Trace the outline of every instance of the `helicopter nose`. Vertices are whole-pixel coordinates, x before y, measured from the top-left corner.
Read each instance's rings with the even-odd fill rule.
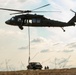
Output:
[[[9,20],[4,23],[9,24],[10,24],[10,21]]]

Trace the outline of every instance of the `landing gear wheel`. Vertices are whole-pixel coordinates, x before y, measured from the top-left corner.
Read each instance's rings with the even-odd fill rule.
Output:
[[[18,27],[22,30],[23,30],[23,27],[21,26]]]

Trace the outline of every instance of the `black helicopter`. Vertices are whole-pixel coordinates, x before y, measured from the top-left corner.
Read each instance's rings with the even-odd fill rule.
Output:
[[[32,14],[28,14],[34,12],[34,13],[39,12],[37,13],[42,12],[51,12],[49,11],[34,11],[36,10],[47,6],[51,4],[47,4],[45,5],[32,10],[25,10],[27,11],[22,10],[8,9],[4,8],[0,8],[0,10],[5,10],[19,12],[17,13],[11,13],[14,14],[20,14],[22,15],[18,15],[14,16],[10,19],[5,22],[6,24],[10,25],[17,26],[22,30],[23,30],[23,26],[27,26],[36,27],[61,27],[64,32],[66,31],[62,28],[64,27],[71,26],[75,26],[75,23],[73,22],[76,22],[76,16],[76,12],[74,12],[72,9],[71,11],[75,13],[75,14],[75,15],[70,21],[66,22],[68,23],[59,21],[48,19],[42,15]],[[25,13],[27,14],[24,14]]]

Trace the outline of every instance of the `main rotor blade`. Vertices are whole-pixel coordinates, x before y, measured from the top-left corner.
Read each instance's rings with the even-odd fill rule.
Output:
[[[11,13],[10,15],[18,14],[29,13],[45,13],[48,12],[46,13],[53,12],[57,12],[61,13],[61,11],[30,11],[28,12],[27,10],[26,12],[22,12],[16,13]]]
[[[44,7],[51,5],[49,4],[47,4],[45,5],[44,5],[40,7],[39,7],[32,10],[36,10]]]
[[[20,12],[18,13],[12,13],[9,15],[20,14],[24,14]]]
[[[38,13],[36,12],[40,13],[51,12],[62,12],[60,11],[30,11],[32,12],[36,13],[34,12]]]
[[[23,10],[19,10],[11,9],[4,8],[0,8],[0,10],[4,10],[11,11],[21,12],[25,12]]]
[[[10,9],[4,8],[0,8],[0,10],[2,10],[13,11],[24,13],[27,13],[32,11],[30,10],[22,10]],[[47,6],[51,4],[46,4],[46,5],[39,7],[35,9],[32,10],[36,10]]]
[[[0,8],[0,10],[4,10],[11,11],[15,11],[19,13],[13,13],[9,15],[18,14],[29,13],[33,12],[34,14],[36,12],[37,13],[50,12],[62,12],[60,11],[33,11],[44,7],[51,5],[49,4],[45,4],[47,5],[44,5],[35,9],[31,10],[20,10],[12,9],[4,8]]]
[[[70,9],[72,12],[76,13],[74,10]]]

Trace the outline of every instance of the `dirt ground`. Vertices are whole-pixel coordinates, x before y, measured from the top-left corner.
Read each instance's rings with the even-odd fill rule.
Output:
[[[55,69],[43,70],[28,70],[16,71],[2,71],[1,70],[0,75],[76,75],[76,68],[73,68],[69,69]]]

